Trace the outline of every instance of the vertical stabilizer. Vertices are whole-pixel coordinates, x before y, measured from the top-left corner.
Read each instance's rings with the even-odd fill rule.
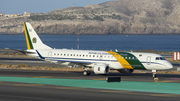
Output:
[[[22,23],[24,24],[25,36],[26,37],[27,49],[52,49],[52,48],[44,44],[39,37],[33,28],[30,23],[26,22]]]

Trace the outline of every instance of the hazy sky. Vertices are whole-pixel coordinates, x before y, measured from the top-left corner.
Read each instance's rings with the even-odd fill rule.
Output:
[[[56,9],[61,9],[69,7],[73,7],[73,5],[74,3],[76,7],[83,7],[87,5],[97,4],[99,3],[103,3],[109,1],[115,1],[113,0],[0,0],[0,13],[11,14],[15,14],[15,13],[19,14],[23,14],[24,12],[25,11],[29,13],[45,13],[50,12]]]

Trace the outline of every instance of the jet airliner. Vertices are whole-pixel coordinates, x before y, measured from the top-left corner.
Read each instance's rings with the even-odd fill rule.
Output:
[[[29,22],[24,22],[25,38],[26,36],[27,50],[24,52],[28,55],[47,61],[62,65],[66,65],[74,67],[82,66],[84,69],[83,75],[90,75],[92,71],[96,74],[108,74],[110,70],[116,70],[120,72],[121,73],[133,73],[134,69],[145,70],[152,70],[153,76],[154,77],[156,77],[156,70],[164,70],[171,69],[173,68],[172,64],[168,61],[162,56],[158,54],[150,53],[130,52],[124,52],[104,51],[83,50],[63,49],[53,49],[42,42],[41,40]]]

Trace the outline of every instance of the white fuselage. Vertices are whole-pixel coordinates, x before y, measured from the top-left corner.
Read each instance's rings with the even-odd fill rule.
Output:
[[[119,62],[122,60],[120,59],[125,59],[128,63],[129,61],[129,65],[131,65],[132,69],[137,69],[156,70],[164,70],[173,68],[172,64],[170,63],[166,60],[156,60],[157,57],[162,57],[162,56],[158,54],[148,53],[131,52],[127,52],[119,53],[121,55],[111,55],[117,53],[115,52],[111,54],[107,51],[100,51],[82,50],[78,50],[60,49],[38,49],[37,52],[42,56],[40,56],[37,54],[28,54],[35,57],[39,57],[44,60],[53,62],[61,64],[71,65],[76,64],[92,67],[96,64],[107,64],[111,70],[112,69],[118,70],[121,69],[131,69],[126,67],[127,63],[123,62]],[[143,66],[141,68],[137,68],[139,64]],[[128,55],[126,54],[130,54],[134,56],[135,57]],[[35,50],[31,50],[29,51],[34,51],[35,53]],[[141,62],[139,63],[135,62],[137,61]]]

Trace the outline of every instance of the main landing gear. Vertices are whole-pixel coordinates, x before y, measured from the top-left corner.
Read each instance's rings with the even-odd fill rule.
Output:
[[[89,76],[91,73],[92,72],[88,69],[90,68],[85,68],[83,74],[85,76]]]
[[[90,71],[84,70],[83,75],[86,76],[90,75],[92,73]]]

